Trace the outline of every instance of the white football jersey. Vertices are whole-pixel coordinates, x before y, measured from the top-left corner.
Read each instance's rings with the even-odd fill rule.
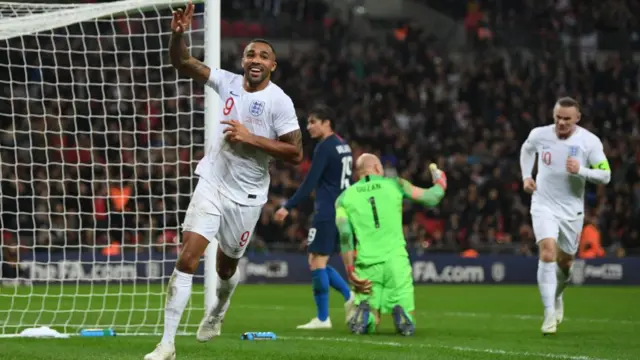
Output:
[[[269,170],[270,155],[253,147],[243,144],[232,144],[226,141],[223,131],[227,126],[219,122],[223,120],[238,120],[253,134],[270,139],[275,139],[290,132],[300,129],[292,99],[279,87],[271,81],[264,90],[253,92],[246,92],[243,87],[243,76],[219,69],[212,69],[207,85],[217,92],[221,99],[220,114],[212,119],[206,119],[212,127],[210,134],[209,145],[195,172],[203,180],[210,182],[223,194],[239,204],[257,206],[266,203],[270,181]]]
[[[554,125],[533,128],[523,146],[523,150],[531,153],[538,152],[538,170],[536,178],[536,188],[532,196],[531,213],[540,212],[550,212],[561,219],[575,219],[584,216],[584,202],[585,178],[569,173],[566,168],[566,162],[569,157],[576,158],[583,167],[590,167],[606,160],[601,141],[597,136],[586,129],[578,126],[574,133],[568,139],[559,139],[556,134]]]

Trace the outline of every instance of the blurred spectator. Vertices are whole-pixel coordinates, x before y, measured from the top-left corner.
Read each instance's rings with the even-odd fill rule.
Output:
[[[20,269],[18,265],[19,259],[18,245],[16,240],[9,232],[2,232],[0,235],[0,242],[2,246],[0,254],[0,278],[1,282],[0,285],[8,285],[12,283],[17,284],[20,278]]]
[[[598,257],[602,257],[605,255],[605,251],[602,247],[601,242],[601,237],[596,225],[596,219],[588,216],[585,220],[585,226],[581,235],[578,253],[578,257],[585,259],[589,259]]]

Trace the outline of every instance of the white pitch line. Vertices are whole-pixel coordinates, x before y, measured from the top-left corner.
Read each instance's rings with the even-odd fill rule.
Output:
[[[421,317],[435,317],[440,316],[457,317],[480,318],[500,318],[522,320],[531,321],[529,320],[542,321],[542,315],[522,314],[504,314],[488,313],[466,312],[441,312],[433,311],[431,312],[417,311],[417,315]],[[589,323],[605,323],[625,325],[640,325],[640,320],[630,320],[603,318],[564,317],[566,321]],[[270,306],[248,305],[241,305],[236,307],[252,310],[284,311],[294,309],[308,308],[309,307],[297,306]],[[337,310],[340,308],[330,308],[330,310]]]
[[[339,342],[356,343],[383,346],[396,347],[413,347],[439,349],[468,353],[481,353],[497,355],[512,356],[520,356],[538,358],[565,360],[607,360],[607,359],[581,355],[557,354],[548,353],[511,351],[507,350],[486,348],[477,348],[462,346],[453,346],[429,344],[402,343],[398,342],[365,340],[353,338],[308,337],[292,337],[286,336],[278,338],[285,340],[325,341],[330,342]]]
[[[430,344],[403,343],[399,342],[366,340],[361,337],[348,338],[342,337],[315,337],[307,336],[303,337],[299,336],[278,336],[277,340],[292,340],[354,343],[393,347],[412,347],[438,349],[469,353],[480,353],[509,356],[519,356],[563,360],[609,360],[607,359],[581,355],[557,354],[548,353],[511,351],[507,350],[486,348],[477,348],[461,346],[453,346]],[[157,336],[159,334],[141,333],[139,334],[124,334],[121,336],[147,336],[152,335]],[[176,334],[179,336],[190,336],[195,334],[185,332]]]
[[[543,316],[524,314],[502,314],[486,313],[464,312],[447,312],[439,314],[441,315],[455,317],[464,317],[487,318],[506,318],[522,320],[542,320]],[[640,321],[630,320],[599,318],[580,318],[566,317],[565,320],[577,322],[596,323],[605,323],[620,324],[633,325],[640,324]]]

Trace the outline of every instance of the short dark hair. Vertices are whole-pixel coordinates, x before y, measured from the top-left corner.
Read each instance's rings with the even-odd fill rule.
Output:
[[[578,101],[571,97],[562,97],[557,100],[556,104],[562,107],[575,107],[579,112],[581,111],[581,107]]]
[[[313,116],[317,118],[322,121],[330,121],[331,127],[333,130],[335,126],[335,114],[333,110],[329,106],[322,104],[314,105],[309,113],[309,116]]]
[[[268,45],[272,51],[275,57],[275,55],[277,55],[274,47],[268,40],[260,38],[255,38],[250,41],[249,44],[256,43],[262,43]]]

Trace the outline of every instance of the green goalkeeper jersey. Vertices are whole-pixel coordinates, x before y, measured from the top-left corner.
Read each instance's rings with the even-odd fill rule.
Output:
[[[357,241],[357,250],[356,265],[371,265],[383,262],[390,256],[402,254],[407,255],[406,244],[403,231],[402,212],[403,201],[405,194],[397,179],[370,175],[364,177],[343,192],[338,199],[336,206],[344,209]]]

